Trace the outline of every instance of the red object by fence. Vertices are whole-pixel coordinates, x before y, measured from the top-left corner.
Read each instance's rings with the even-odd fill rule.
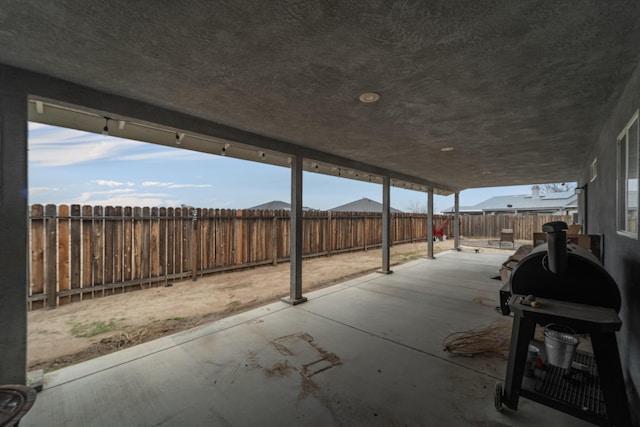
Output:
[[[435,239],[439,240],[443,240],[444,238],[444,230],[450,222],[452,218],[447,218],[445,222],[443,223],[438,227],[437,228],[435,224],[433,227],[433,235]]]

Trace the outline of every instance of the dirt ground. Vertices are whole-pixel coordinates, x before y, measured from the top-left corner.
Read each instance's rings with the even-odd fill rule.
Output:
[[[247,270],[213,275],[174,283],[169,287],[157,287],[74,303],[50,310],[40,309],[28,313],[28,370],[42,369],[47,372],[219,319],[243,311],[278,300],[289,294],[289,262],[275,266],[265,266]],[[372,272],[381,267],[381,249],[365,251],[309,259],[303,261],[303,292],[324,287]],[[397,265],[426,255],[426,242],[393,246],[391,250],[391,265]],[[498,249],[493,241],[462,239],[461,246],[464,251],[479,248],[484,251],[505,252],[505,260],[514,249]],[[434,243],[434,253],[453,249],[453,239]]]

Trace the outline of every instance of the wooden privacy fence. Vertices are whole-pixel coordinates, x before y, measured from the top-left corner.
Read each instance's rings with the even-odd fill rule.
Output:
[[[122,292],[126,290],[166,284],[170,281],[212,273],[286,261],[289,257],[290,211],[262,211],[195,208],[155,208],[65,205],[32,205],[30,217],[30,284],[29,299],[31,308],[53,307],[75,301]],[[303,252],[305,256],[317,256],[380,247],[382,239],[382,222],[380,213],[323,212],[304,212],[303,231]],[[391,222],[391,241],[395,243],[425,241],[427,236],[427,214],[393,214]],[[441,227],[447,220],[446,216],[434,216],[435,227]],[[453,224],[449,221],[444,228],[445,235],[452,235]]]
[[[555,221],[563,221],[569,224],[573,224],[573,217],[569,215],[461,215],[461,235],[472,238],[499,238],[501,229],[513,229],[516,240],[533,240],[533,233],[542,231],[542,225],[548,222]]]
[[[31,209],[29,249],[31,254],[29,299],[31,308],[51,307],[88,298],[123,292],[127,289],[155,286],[177,280],[206,274],[281,262],[289,259],[290,211],[264,211],[193,208],[155,208],[65,205],[33,205]],[[382,222],[380,213],[304,211],[303,232],[303,256],[318,256],[379,247],[382,241]],[[560,220],[570,222],[570,216],[525,215],[460,216],[460,234],[468,237],[497,238],[502,228],[514,229],[516,239],[527,240],[547,222]],[[391,242],[396,243],[425,241],[427,237],[427,214],[398,213],[391,217]],[[435,228],[443,227],[445,236],[453,236],[452,217],[434,215]]]

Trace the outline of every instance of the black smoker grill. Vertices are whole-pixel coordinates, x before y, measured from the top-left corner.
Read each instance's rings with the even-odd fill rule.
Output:
[[[563,222],[553,222],[543,225],[543,231],[547,233],[547,244],[540,245],[518,263],[511,273],[509,285],[512,294],[527,295],[583,304],[611,308],[619,312],[621,305],[621,297],[617,286],[615,282],[596,257],[584,248],[573,244],[567,244],[566,230],[568,225]]]
[[[497,410],[502,410],[503,405],[517,411],[519,396],[525,397],[596,424],[606,426],[631,426],[631,420],[615,334],[622,326],[618,315],[621,305],[621,298],[617,285],[595,256],[579,246],[567,243],[565,222],[552,222],[544,225],[542,230],[548,234],[547,244],[540,245],[518,263],[512,272],[509,282],[500,291],[501,308],[504,315],[512,312],[514,316],[507,372],[505,382],[496,384],[494,402]],[[548,362],[543,343],[534,340],[535,325],[547,326],[551,324],[561,325],[579,334],[589,334],[594,353],[577,351],[570,368],[554,366]],[[540,350],[540,360],[527,360],[531,343]],[[533,307],[524,298],[534,295],[537,305]],[[524,376],[526,366],[528,375]]]

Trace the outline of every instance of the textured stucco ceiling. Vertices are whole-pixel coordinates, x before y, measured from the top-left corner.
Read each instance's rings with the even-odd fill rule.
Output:
[[[352,159],[434,182],[453,189],[575,180],[584,167],[602,122],[640,59],[640,2],[634,1],[325,1],[268,1],[260,0],[153,2],[86,0],[67,1],[5,0],[0,5],[0,63],[29,70],[295,144]],[[382,98],[372,105],[358,102],[358,95],[366,91],[380,92]],[[442,147],[453,147],[454,151],[442,152]]]

